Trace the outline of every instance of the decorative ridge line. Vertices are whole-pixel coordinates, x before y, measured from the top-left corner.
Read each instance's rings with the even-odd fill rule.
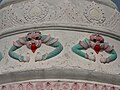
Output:
[[[71,69],[54,69],[50,68],[48,69],[36,70],[32,71],[34,70],[22,71],[14,72],[3,74],[0,75],[0,84],[2,84],[14,82],[29,80],[40,79],[64,79],[79,80],[84,80],[96,82],[105,83],[117,85],[120,85],[119,80],[120,82],[120,76],[118,75],[107,74],[98,72],[94,72],[89,70],[85,70]]]
[[[61,30],[72,31],[85,32],[90,33],[97,32],[102,35],[110,37],[119,41],[120,41],[120,35],[118,34],[117,36],[117,33],[109,32],[111,30],[107,31],[106,30],[108,29],[102,29],[98,28],[98,29],[90,27],[81,26],[77,27],[79,26],[67,26],[57,25],[53,26],[55,25],[37,26],[38,25],[31,27],[30,26],[26,27],[21,27],[23,26],[16,28],[11,28],[4,31],[0,33],[0,39],[13,35],[22,33],[29,32],[31,29],[31,31],[35,31],[42,30],[40,31],[47,30]]]
[[[10,4],[14,4],[25,1],[27,0],[15,0],[13,1],[12,1],[2,5],[0,5],[0,9],[1,9],[10,5]],[[107,4],[109,3],[104,3],[101,1],[96,1],[97,3],[102,4],[114,9],[115,8],[117,8],[115,6],[111,5]],[[85,1],[89,1],[91,0],[87,0]]]
[[[5,89],[9,90],[7,89],[14,90],[12,89],[17,90],[15,89],[24,90],[26,88],[28,90],[28,89],[33,90],[33,89],[36,90],[45,90],[43,89],[47,90],[45,89],[50,90],[116,90],[120,89],[120,87],[115,85],[111,85],[103,83],[93,82],[84,81],[72,80],[54,79],[56,80],[47,79],[49,80],[34,80],[30,81],[32,80],[22,82],[12,83],[11,83],[0,85],[1,90],[7,90]]]

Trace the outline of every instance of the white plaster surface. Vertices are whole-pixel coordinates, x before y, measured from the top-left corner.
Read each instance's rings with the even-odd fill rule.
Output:
[[[25,62],[27,63],[16,61],[18,60],[13,59],[8,55],[8,51],[13,44],[13,40],[14,41],[18,40],[18,38],[26,35],[27,33],[20,34],[12,36],[7,37],[0,40],[1,44],[1,45],[0,49],[4,56],[3,60],[0,63],[0,74],[2,74],[6,73],[19,71],[34,70],[40,70],[53,67],[54,68],[78,69],[85,69],[90,70],[94,72],[100,72],[108,74],[120,74],[120,62],[119,64],[120,57],[119,57],[120,52],[119,48],[120,44],[120,42],[108,37],[105,37],[104,35],[105,41],[106,41],[110,43],[112,45],[114,45],[114,47],[118,55],[118,57],[115,61],[108,64],[104,64],[100,63],[99,59],[101,54],[105,56],[107,55],[109,55],[104,52],[102,52],[99,54],[97,54],[93,51],[97,58],[96,62],[93,62],[83,58],[77,55],[71,51],[71,47],[78,43],[80,40],[84,40],[86,38],[90,38],[88,37],[92,34],[91,33],[73,32],[75,31],[68,32],[70,31],[60,31],[60,30],[55,32],[54,30],[47,31],[46,29],[46,31],[42,31],[42,34],[51,34],[51,36],[56,37],[58,37],[60,42],[61,42],[64,48],[62,52],[58,55],[46,61],[35,62],[35,56],[37,52],[41,52],[39,53],[43,54],[47,52],[45,51],[49,52],[54,49],[54,48],[44,45],[43,45],[34,53],[33,53],[25,46],[22,47],[15,52],[17,52],[25,56],[27,53],[28,51],[30,54],[30,58],[31,58],[30,62]],[[90,49],[85,52],[87,52],[91,51]]]
[[[24,0],[23,1],[15,3],[11,3],[5,7],[4,5],[4,7],[0,9],[0,34],[6,33],[12,31],[14,31],[15,33],[16,29],[14,28],[19,28],[31,26],[32,27],[37,25],[41,26],[42,25],[53,25],[60,26],[58,25],[67,26],[72,26],[88,28],[96,28],[100,30],[116,34],[117,35],[119,35],[120,33],[119,27],[120,29],[119,22],[120,16],[119,12],[115,10],[115,7],[111,0],[103,0],[105,1],[95,0],[94,2],[91,0],[50,0]],[[96,11],[94,10],[98,11],[96,16],[94,12],[91,13],[91,11]],[[6,0],[2,2],[8,2],[12,0],[10,0]],[[87,18],[85,13],[87,13],[88,17]],[[114,7],[114,8],[110,8],[113,7]],[[109,5],[106,5],[107,4]],[[96,18],[97,17],[99,18]]]
[[[43,70],[42,76],[43,75],[42,79],[46,77],[48,73],[52,74],[54,71],[54,69],[60,69],[62,73],[69,72],[69,71],[73,72],[71,75],[75,75],[75,74],[79,73],[78,75],[83,72],[84,73],[88,75],[89,76],[84,76],[84,74],[82,75],[86,78],[89,77],[94,79],[95,78],[89,75],[91,75],[97,72],[100,73],[107,75],[109,74],[113,78],[109,80],[106,80],[107,76],[105,78],[103,77],[98,77],[103,75],[97,75],[98,79],[101,79],[101,81],[109,83],[109,82],[114,84],[114,81],[116,81],[116,84],[119,84],[120,68],[120,40],[120,14],[116,9],[115,11],[116,7],[111,1],[112,0],[94,0],[94,2],[91,0],[15,0],[17,1],[11,0],[3,0],[3,2],[1,2],[0,9],[0,50],[2,53],[4,57],[0,63],[0,75],[1,80],[0,83],[4,83],[5,74],[6,75],[10,74],[10,76],[5,76],[8,77],[8,82],[9,82],[13,81],[10,79],[17,79],[17,76],[11,75],[13,73],[17,73],[21,75],[21,71],[23,76],[25,72],[27,76],[30,69],[30,71],[36,71],[37,75],[42,73],[37,73],[37,71],[39,71]],[[58,55],[46,61],[35,62],[35,56],[37,52],[39,52],[43,54],[50,51],[54,49],[54,48],[44,45],[41,46],[34,54],[25,46],[24,46],[15,52],[24,55],[26,55],[28,51],[30,54],[30,62],[23,63],[11,58],[8,54],[9,49],[10,49],[13,44],[13,40],[14,41],[18,40],[18,38],[26,35],[25,31],[29,32],[32,28],[33,30],[35,28],[39,28],[43,35],[44,34],[50,34],[54,37],[58,37],[64,48],[62,52]],[[102,53],[104,56],[108,56],[105,52],[101,52],[100,54],[96,55],[97,59],[96,63],[83,58],[79,56],[72,52],[71,47],[78,43],[79,41],[89,37],[92,34],[86,32],[93,32],[97,31],[105,35],[106,33],[106,36],[102,36],[105,38],[105,41],[110,42],[111,45],[114,45],[115,51],[117,52],[118,56],[116,60],[115,61],[108,64],[102,64],[99,60]],[[48,70],[50,69],[52,72],[44,72],[44,70]],[[91,11],[98,11],[97,14]],[[114,76],[114,75],[118,75],[118,79]],[[90,49],[85,52],[93,51]],[[20,34],[16,34],[16,33],[25,32]],[[74,73],[75,70],[79,71],[78,72]],[[31,78],[32,74],[28,76]],[[4,78],[1,78],[3,74]],[[114,39],[112,38],[116,38],[116,40]],[[61,76],[59,77],[63,77],[65,76]],[[74,79],[74,76],[70,76],[73,77]],[[51,69],[52,67],[53,71]],[[83,31],[85,32],[80,32]],[[11,35],[14,34],[16,35]],[[111,37],[106,37],[109,36]]]

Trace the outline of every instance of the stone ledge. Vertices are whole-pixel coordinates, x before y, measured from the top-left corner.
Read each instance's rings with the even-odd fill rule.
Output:
[[[13,72],[0,75],[0,84],[8,83],[13,82],[23,81],[27,80],[42,79],[64,79],[79,80],[83,80],[92,81],[111,84],[118,85],[120,85],[119,80],[120,82],[120,75],[114,75],[102,73],[90,71],[89,70],[85,70],[69,69],[58,69],[48,68],[50,69],[35,70],[25,71],[17,72]]]
[[[66,31],[70,31],[83,32],[92,33],[97,32],[102,35],[109,37],[110,37],[119,41],[120,41],[120,34],[116,32],[113,32],[108,29],[104,28],[99,28],[101,27],[96,28],[88,25],[84,26],[85,25],[78,25],[80,26],[76,25],[68,25],[64,26],[64,24],[58,25],[56,23],[54,24],[46,24],[40,25],[42,24],[31,25],[27,25],[23,26],[25,25],[22,26],[10,28],[0,32],[0,38],[3,38],[17,34],[28,32],[33,31],[41,31],[50,30],[54,30],[58,31],[56,30]]]

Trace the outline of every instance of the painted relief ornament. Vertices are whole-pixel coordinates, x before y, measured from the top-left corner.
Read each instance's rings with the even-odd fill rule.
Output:
[[[90,60],[95,62],[96,60],[96,58],[94,54],[93,53],[92,51],[90,54],[89,54],[85,52],[82,51],[85,50],[85,51],[90,48],[91,48],[97,53],[95,54],[99,54],[99,52],[103,52],[104,51],[111,56],[106,57],[103,57],[103,55],[101,55],[100,62],[105,64],[106,63],[112,62],[112,61],[116,60],[117,56],[117,55],[116,51],[115,51],[113,46],[109,45],[109,43],[104,41],[104,38],[100,35],[96,33],[93,33],[90,37],[89,39],[85,39],[85,40],[78,42],[80,43],[72,47],[72,51],[78,55],[82,57]]]
[[[14,42],[13,41],[13,46],[11,47],[9,51],[9,55],[10,57],[15,59],[21,62],[29,62],[30,58],[30,56],[28,52],[26,56],[22,56],[22,55],[16,53],[15,51],[22,47],[22,46],[26,45],[29,50],[30,48],[32,52],[35,53],[36,50],[41,47],[42,44],[47,44],[45,45],[50,46],[56,49],[54,49],[54,50],[49,53],[46,53],[42,55],[38,52],[35,58],[35,62],[36,61],[46,60],[53,57],[57,55],[63,50],[63,46],[61,44],[58,40],[58,38],[55,38],[51,37],[50,33],[49,35],[42,35],[41,32],[31,32],[27,34],[27,36],[19,38],[19,40],[18,40]]]

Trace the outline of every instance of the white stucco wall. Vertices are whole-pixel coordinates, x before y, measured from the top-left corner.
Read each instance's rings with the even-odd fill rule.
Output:
[[[116,6],[110,1],[103,0],[105,1],[96,0],[94,3],[90,0],[54,0],[50,1],[46,0],[33,0],[19,1],[15,3],[11,3],[8,0],[1,2],[0,17],[0,50],[4,58],[0,62],[0,71],[1,79],[0,84],[14,82],[22,81],[32,79],[44,79],[42,78],[49,79],[53,78],[62,79],[74,79],[92,81],[100,82],[105,83],[109,83],[119,85],[120,71],[119,66],[120,68],[119,58],[120,60],[120,52],[119,48],[120,44],[120,14],[116,9],[115,11]],[[58,37],[64,49],[60,54],[46,61],[35,62],[35,56],[37,52],[45,53],[46,51],[50,51],[54,49],[54,48],[44,45],[41,46],[34,54],[25,46],[16,51],[20,54],[26,55],[28,51],[30,55],[30,62],[23,63],[11,58],[8,54],[8,52],[14,41],[18,40],[19,37],[25,36],[29,31],[41,31],[42,34],[50,34],[54,37]],[[118,55],[117,59],[115,61],[108,64],[103,64],[99,61],[101,54],[105,56],[109,55],[104,52],[97,54],[92,50],[87,50],[87,52],[91,51],[95,54],[97,58],[96,62],[92,62],[77,55],[71,51],[72,46],[78,43],[79,41],[89,37],[92,33],[98,31],[110,45],[114,45],[114,48]],[[28,77],[25,75],[29,75]],[[19,78],[16,77],[19,76]]]
[[[109,42],[109,44],[114,46],[115,50],[116,51],[118,55],[117,60],[108,64],[104,64],[100,62],[101,53],[105,58],[107,54],[109,56],[106,52],[101,52],[98,54],[96,54],[94,50],[90,49],[86,50],[86,52],[93,52],[96,56],[97,59],[96,62],[93,62],[83,58],[77,55],[73,52],[72,52],[71,48],[76,44],[78,44],[80,40],[83,40],[87,38],[92,34],[90,33],[85,33],[72,31],[50,30],[45,30],[47,31],[42,31],[42,34],[45,35],[51,34],[52,38],[53,37],[59,38],[59,40],[63,46],[63,51],[57,56],[48,60],[39,62],[35,62],[35,57],[38,51],[39,52],[42,54],[46,53],[51,51],[55,49],[53,47],[47,46],[43,44],[35,53],[31,53],[33,52],[25,46],[24,46],[16,51],[14,52],[18,52],[20,54],[25,56],[28,53],[26,52],[30,53],[30,58],[31,58],[30,62],[26,63],[17,61],[17,60],[11,58],[8,54],[9,49],[12,47],[13,43],[13,41],[17,41],[20,37],[24,37],[28,34],[26,33],[24,33],[11,36],[1,39],[1,48],[0,46],[1,51],[4,55],[4,57],[2,61],[0,62],[1,70],[0,74],[4,73],[20,71],[32,70],[37,69],[53,68],[51,67],[60,68],[67,68],[80,69],[84,69],[91,70],[94,72],[101,72],[109,74],[118,74],[119,76],[120,71],[119,67],[120,63],[119,62],[120,58],[119,55],[120,51],[119,48],[120,42],[108,37],[104,36],[105,41],[108,42]]]

